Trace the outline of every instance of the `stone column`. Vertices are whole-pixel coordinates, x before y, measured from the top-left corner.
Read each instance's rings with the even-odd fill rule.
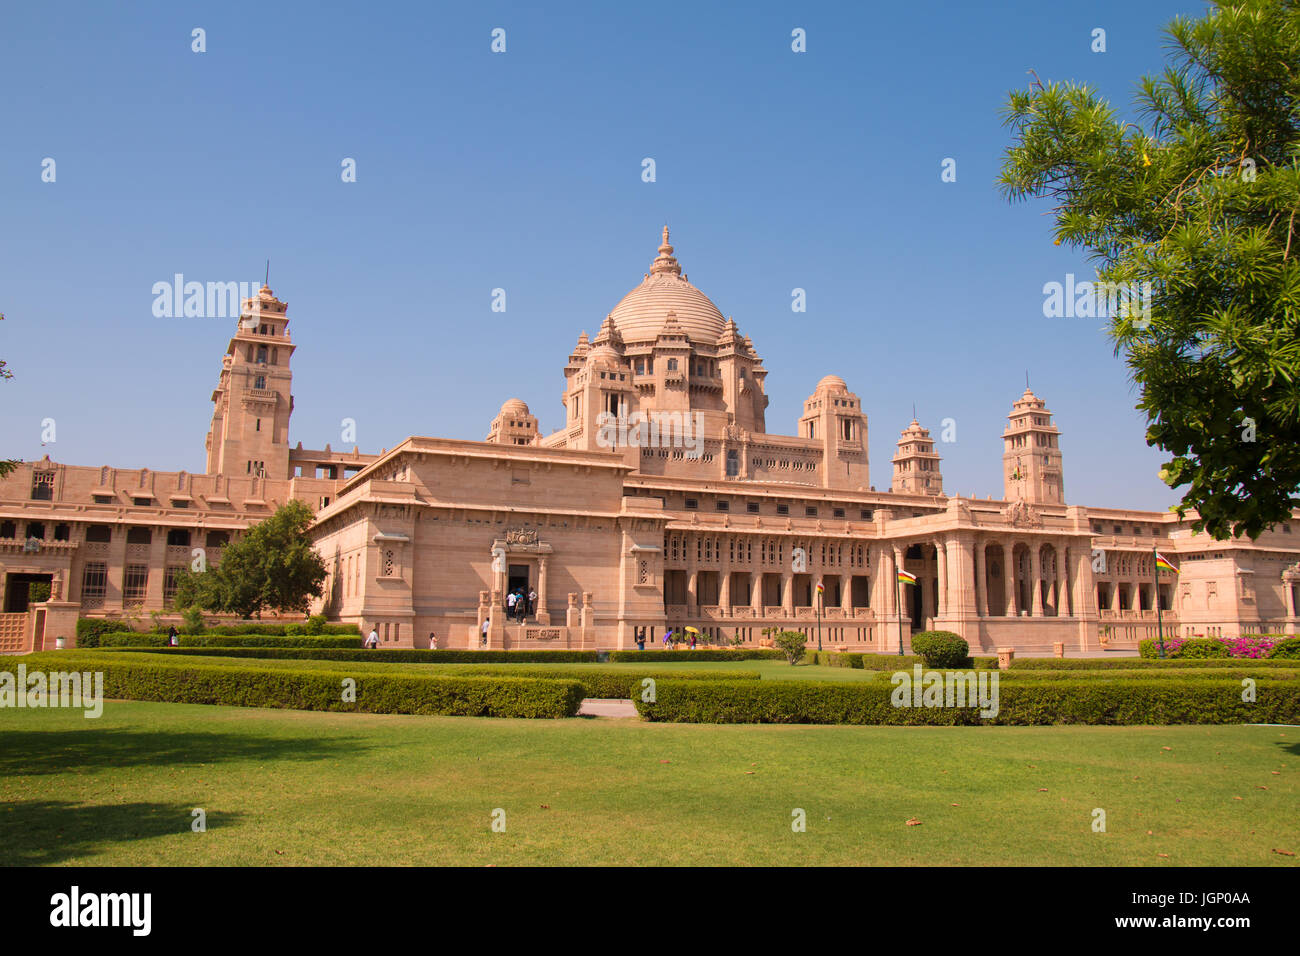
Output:
[[[537,623],[542,626],[549,626],[551,622],[547,604],[547,557],[543,554],[539,559],[539,570],[537,591],[538,595],[535,613]]]
[[[1120,609],[1120,583],[1118,578],[1112,576],[1111,606],[1111,610],[1117,614]]]
[[[1074,582],[1077,576],[1072,569],[1073,550],[1064,542],[1061,549],[1061,605],[1066,612],[1065,616],[1073,617],[1077,616],[1075,603]]]
[[[852,596],[852,574],[839,574],[840,590],[840,607],[845,613],[845,617],[850,616],[853,609]]]
[[[694,611],[698,606],[698,593],[697,589],[698,579],[698,570],[693,564],[688,568],[687,590],[686,599],[688,608]]]
[[[782,570],[782,606],[784,611],[787,616],[793,616],[793,573],[788,570]]]
[[[725,616],[730,616],[731,606],[731,561],[730,556],[733,545],[729,538],[722,538],[720,546],[721,550],[719,556],[720,561],[719,580],[719,591],[718,602],[721,612]]]
[[[945,542],[941,540],[936,545],[937,600],[936,615],[942,617],[949,614],[951,603],[949,591],[949,576]]]
[[[151,539],[144,610],[164,610],[164,581],[167,563],[167,529],[163,527],[154,527]]]
[[[1032,544],[1029,553],[1029,571],[1031,578],[1031,616],[1040,617],[1044,616],[1042,585],[1043,573],[1040,548],[1041,544],[1035,539]]]
[[[755,610],[755,618],[762,619],[763,595],[762,585],[763,581],[763,574],[761,566],[751,572],[751,605]]]
[[[976,541],[974,545],[974,568],[976,591],[975,590],[976,605],[975,612],[977,616],[985,615],[989,612],[987,590],[987,565],[986,546],[983,541]]]
[[[1005,609],[1005,615],[1009,617],[1018,616],[1018,580],[1016,550],[1016,543],[1013,539],[1003,542],[1003,569]]]
[[[1296,605],[1295,600],[1294,583],[1290,580],[1284,577],[1283,582],[1283,588],[1286,611],[1286,615],[1288,619],[1296,617]]]

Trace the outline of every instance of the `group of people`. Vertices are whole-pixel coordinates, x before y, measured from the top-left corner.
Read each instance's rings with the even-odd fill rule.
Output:
[[[537,596],[536,590],[531,590],[526,594],[521,586],[506,595],[506,604],[508,617],[513,619],[520,623],[524,622],[526,618],[534,613]]]
[[[639,650],[645,650],[648,629],[644,626],[638,626],[633,629],[634,640]],[[672,637],[674,633],[672,629],[667,629],[664,634],[662,642],[665,650],[670,649],[673,642]],[[697,634],[689,629],[687,631],[690,649],[695,650],[697,645]]]

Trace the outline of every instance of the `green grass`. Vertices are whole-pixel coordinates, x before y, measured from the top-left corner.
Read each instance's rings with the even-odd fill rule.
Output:
[[[927,728],[657,725],[628,720],[533,721],[322,713],[111,701],[98,721],[69,710],[0,711],[0,864],[151,865],[687,864],[990,865],[1297,865],[1274,848],[1299,853],[1300,727],[1166,727]],[[208,832],[191,833],[191,809],[206,809]],[[807,833],[791,832],[792,809],[807,812]],[[1107,833],[1092,832],[1093,808],[1107,811]],[[493,809],[506,810],[506,832],[490,832]]]

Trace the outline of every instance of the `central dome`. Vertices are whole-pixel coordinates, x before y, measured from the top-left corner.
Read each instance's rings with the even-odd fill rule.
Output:
[[[650,272],[641,283],[624,297],[609,315],[624,343],[652,341],[659,335],[669,312],[673,312],[678,324],[693,342],[716,344],[724,331],[725,318],[711,300],[682,276],[680,266],[674,257],[668,230],[665,225],[658,257],[653,261]]]

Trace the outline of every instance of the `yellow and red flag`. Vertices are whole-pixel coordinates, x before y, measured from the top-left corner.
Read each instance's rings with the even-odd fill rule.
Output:
[[[898,574],[898,582],[904,584],[915,584],[917,580],[916,576],[902,569],[899,569]]]
[[[1169,559],[1162,555],[1158,551],[1155,553],[1156,565],[1158,569],[1169,571],[1173,573],[1178,573],[1178,569]]]

